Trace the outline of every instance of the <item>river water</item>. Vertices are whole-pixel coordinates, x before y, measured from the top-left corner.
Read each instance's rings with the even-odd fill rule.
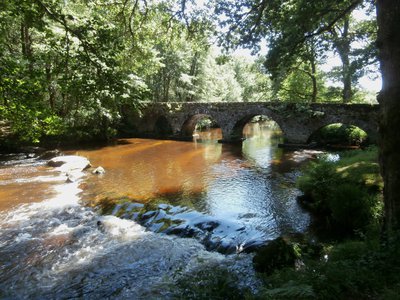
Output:
[[[187,280],[202,281],[196,275],[223,269],[236,278],[236,286],[255,291],[259,283],[251,264],[252,254],[247,254],[261,244],[280,235],[306,231],[310,217],[295,203],[299,192],[295,187],[295,180],[299,173],[299,167],[314,153],[285,151],[276,147],[281,138],[267,126],[256,123],[246,128],[244,133],[247,138],[242,145],[229,145],[216,143],[221,133],[217,130],[197,133],[193,142],[143,139],[121,139],[117,145],[92,149],[80,149],[68,152],[88,158],[94,167],[101,166],[106,170],[105,174],[95,175],[88,171],[83,178],[71,183],[65,183],[65,174],[46,165],[46,161],[28,157],[4,157],[0,167],[0,298],[54,299],[76,298],[161,299],[178,298],[188,292],[188,287],[177,283]]]

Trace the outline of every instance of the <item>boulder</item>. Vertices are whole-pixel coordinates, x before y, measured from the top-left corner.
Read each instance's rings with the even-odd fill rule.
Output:
[[[53,150],[46,151],[39,156],[39,159],[48,160],[58,156],[61,156],[62,154],[63,153],[59,150],[57,149]]]
[[[79,171],[75,170],[77,171],[71,172],[66,173],[67,179],[66,178],[66,183],[71,183],[76,182],[81,176],[82,178],[83,173]]]
[[[271,241],[267,244],[259,249],[253,259],[253,264],[256,271],[268,274],[272,274],[274,270],[279,269],[286,267],[295,267],[295,263],[299,255],[295,249],[294,245],[288,242],[282,237],[278,237],[277,239]]]
[[[52,158],[48,163],[49,166],[55,167],[59,167],[61,172],[77,171],[77,170],[81,171],[85,169],[89,166],[90,166],[90,162],[85,158],[80,156],[69,155],[71,156],[60,156]]]
[[[99,174],[97,175],[101,174],[104,174],[105,172],[104,168],[100,166],[98,167],[94,170],[93,169],[92,174]]]
[[[47,165],[51,167],[56,167],[54,168],[60,167],[66,163],[65,161],[55,161],[52,160],[48,161]]]
[[[60,172],[64,173],[67,177],[66,182],[71,183],[79,181],[83,177],[85,176],[84,170],[90,166],[90,162],[86,158],[78,156],[59,156],[61,157],[56,157],[52,159],[47,164],[54,167]]]

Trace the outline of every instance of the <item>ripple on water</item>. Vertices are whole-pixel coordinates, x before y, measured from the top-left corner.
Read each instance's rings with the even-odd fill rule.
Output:
[[[251,256],[226,256],[208,251],[196,240],[165,236],[146,231],[144,227],[131,220],[124,220],[114,216],[100,216],[90,208],[79,205],[79,182],[67,184],[58,182],[55,187],[56,194],[52,199],[38,203],[26,204],[0,214],[0,284],[1,296],[7,298],[78,298],[82,297],[90,299],[108,298],[129,299],[168,298],[177,292],[176,282],[199,269],[205,269],[218,266],[227,268],[242,278],[238,284],[255,287],[257,283],[251,265]]]
[[[295,204],[296,191],[293,184],[296,175],[292,168],[297,163],[291,159],[281,159],[282,153],[263,148],[263,144],[246,144],[243,149],[217,144],[207,145],[161,141],[134,139],[123,145],[82,152],[93,164],[105,167],[107,173],[101,177],[90,175],[91,181],[85,183],[91,195],[106,193],[121,193],[144,202],[157,197],[165,202],[156,202],[157,210],[144,211],[140,216],[136,209],[142,207],[136,203],[126,203],[122,215],[116,209],[113,216],[100,216],[92,208],[80,205],[80,180],[65,185],[65,174],[53,182],[48,177],[50,170],[33,162],[12,165],[13,173],[7,173],[8,166],[0,165],[0,179],[15,181],[18,177],[12,198],[21,198],[21,188],[28,185],[33,188],[26,196],[29,202],[36,198],[43,202],[26,204],[0,214],[0,296],[6,298],[31,298],[35,299],[58,298],[76,298],[99,299],[103,298],[136,299],[172,298],[175,292],[183,294],[176,285],[183,279],[190,278],[200,269],[213,274],[219,266],[238,276],[237,285],[256,289],[259,283],[252,268],[251,255],[245,253],[228,255],[208,251],[201,241],[215,237],[239,248],[251,243],[252,238],[257,241],[270,239],[286,231],[302,231],[308,226],[308,216]],[[203,231],[198,239],[186,238],[156,233],[165,229],[173,231],[171,226],[163,227],[168,218],[184,228]],[[38,186],[32,185],[35,177],[41,179]],[[0,198],[4,187],[13,186],[10,182],[1,187]],[[43,194],[51,186],[52,194]],[[23,173],[30,167],[32,173]],[[139,225],[136,220],[147,227]]]

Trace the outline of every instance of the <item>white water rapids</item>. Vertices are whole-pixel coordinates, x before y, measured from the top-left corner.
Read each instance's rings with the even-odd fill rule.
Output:
[[[49,182],[53,175],[53,188],[56,192],[52,198],[43,202],[20,205],[13,209],[0,214],[0,298],[7,299],[160,299],[173,298],[181,293],[174,283],[185,278],[190,278],[191,274],[201,269],[213,273],[216,267],[222,267],[238,277],[237,285],[249,288],[256,289],[258,282],[255,276],[251,261],[252,256],[248,254],[223,255],[215,252],[206,251],[203,245],[194,239],[162,235],[150,232],[131,220],[125,220],[112,216],[100,216],[92,208],[81,206],[79,196],[80,190],[79,186],[84,177],[83,173],[74,169],[75,182],[65,183],[66,173],[71,171],[71,161],[57,169],[59,173],[55,176],[54,171],[49,171],[49,176],[33,177],[26,181],[44,180]]]

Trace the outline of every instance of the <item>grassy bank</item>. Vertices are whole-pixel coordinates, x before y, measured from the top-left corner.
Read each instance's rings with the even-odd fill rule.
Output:
[[[301,204],[309,210],[314,216],[319,227],[334,234],[335,233],[340,237],[348,237],[360,232],[364,233],[372,227],[376,227],[380,224],[383,207],[382,196],[383,182],[379,172],[377,148],[373,147],[365,150],[359,150],[346,152],[342,153],[339,161],[332,161],[323,157],[317,161],[310,164],[304,171],[303,176],[300,177],[297,183],[298,187],[304,194],[300,199]]]
[[[399,299],[400,291],[400,236],[393,236],[383,239],[381,235],[382,203],[382,192],[383,184],[379,172],[376,147],[365,150],[360,150],[343,153],[339,161],[334,162],[324,159],[311,163],[306,169],[303,176],[298,180],[298,185],[305,195],[300,200],[312,213],[315,217],[324,234],[323,243],[319,243],[321,251],[316,257],[314,252],[311,256],[302,243],[288,242],[299,248],[304,247],[295,266],[279,269],[268,275],[264,275],[265,287],[255,299]]]

